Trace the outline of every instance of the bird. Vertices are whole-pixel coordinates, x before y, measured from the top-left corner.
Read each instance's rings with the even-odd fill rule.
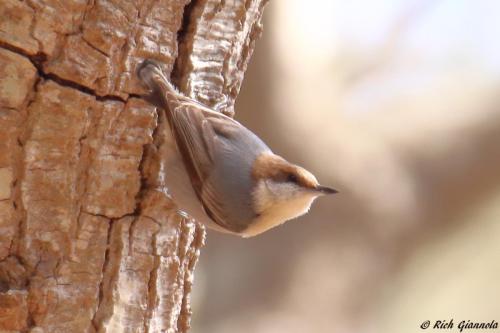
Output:
[[[210,108],[178,91],[163,72],[161,63],[152,59],[145,59],[136,69],[137,76],[149,90],[146,99],[165,112],[169,125],[166,130],[169,140],[163,153],[162,169],[169,193],[181,211],[196,220],[205,224],[208,228],[246,238],[255,236],[308,212],[313,202],[318,197],[339,192],[330,187],[320,185],[313,174],[300,166],[293,164],[276,154],[254,133],[232,118]]]

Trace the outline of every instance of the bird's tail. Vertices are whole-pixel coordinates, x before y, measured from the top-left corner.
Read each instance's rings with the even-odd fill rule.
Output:
[[[154,105],[168,111],[173,110],[181,104],[182,100],[187,98],[179,92],[167,78],[163,71],[160,63],[151,59],[146,59],[138,66],[136,71],[139,78],[151,91],[149,95],[145,96],[148,101]]]

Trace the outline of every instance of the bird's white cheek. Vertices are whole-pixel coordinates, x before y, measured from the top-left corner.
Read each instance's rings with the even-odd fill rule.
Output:
[[[264,180],[259,180],[254,190],[253,197],[253,207],[256,212],[260,214],[270,207],[274,203],[275,199],[273,195],[266,184]]]
[[[308,212],[309,209],[316,196],[308,195],[273,205],[264,211],[242,234],[243,237],[251,237],[264,232],[289,220],[300,216]]]
[[[310,195],[302,197],[295,199],[294,199],[288,202],[287,209],[289,213],[289,215],[288,219],[290,219],[298,217],[308,212],[313,202],[316,197],[311,195],[309,196]]]

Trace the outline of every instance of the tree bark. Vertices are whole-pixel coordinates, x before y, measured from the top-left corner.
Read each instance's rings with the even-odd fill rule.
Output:
[[[26,0],[0,0],[0,332],[184,332],[189,329],[191,313],[189,299],[195,265],[204,242],[205,232],[202,226],[179,215],[163,183],[161,162],[164,120],[157,116],[156,109],[138,97],[144,91],[135,77],[135,68],[145,58],[154,58],[163,62],[181,91],[205,104],[231,114],[255,41],[261,33],[261,17],[266,0],[201,1],[171,0]]]

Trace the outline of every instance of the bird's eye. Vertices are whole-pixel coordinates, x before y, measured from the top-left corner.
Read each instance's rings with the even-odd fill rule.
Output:
[[[297,183],[298,180],[296,175],[294,174],[289,174],[287,177],[287,181],[290,182]]]

